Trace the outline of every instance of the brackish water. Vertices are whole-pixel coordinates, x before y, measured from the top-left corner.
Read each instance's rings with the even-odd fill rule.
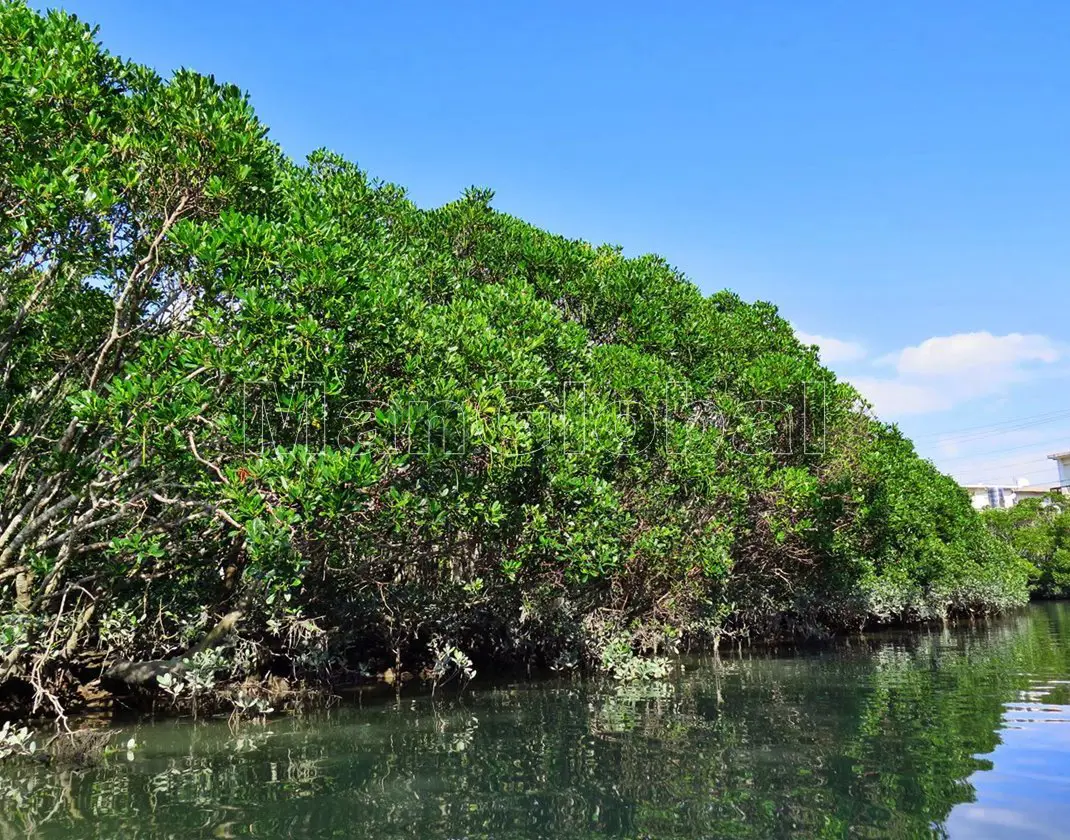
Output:
[[[125,728],[118,742],[134,735],[143,746],[90,771],[62,772],[35,765],[0,769],[0,837],[395,837],[399,838],[762,837],[1070,837],[1070,604],[1041,604],[997,622],[844,639],[819,649],[731,653],[685,663],[684,671],[665,683],[631,686],[571,679],[493,684],[482,673],[461,697],[414,693],[349,704],[326,714],[245,726],[233,733],[224,722],[171,722]]]

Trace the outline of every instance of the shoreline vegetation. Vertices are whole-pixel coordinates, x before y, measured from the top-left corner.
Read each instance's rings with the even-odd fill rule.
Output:
[[[54,762],[0,764],[0,823],[6,836],[85,836],[90,825],[98,836],[411,837],[705,837],[712,831],[735,838],[880,836],[915,837],[963,827],[955,806],[981,810],[998,800],[1000,817],[1017,812],[1025,823],[1037,802],[1059,803],[1058,750],[1035,748],[1060,744],[1051,722],[1070,699],[1070,687],[1059,681],[1070,669],[1066,640],[1070,608],[1046,603],[1004,617],[835,641],[823,652],[773,657],[750,646],[720,656],[687,658],[687,668],[665,680],[620,685],[601,680],[501,681],[481,673],[463,696],[406,693],[316,713],[234,726],[220,720],[175,726],[129,721],[115,727],[99,765],[66,773]],[[1024,760],[1038,781],[1017,785],[1016,759]],[[1009,787],[993,787],[992,778],[1010,778]]]
[[[707,296],[664,260],[555,236],[491,208],[492,193],[472,188],[457,201],[429,211],[328,151],[294,163],[272,142],[239,89],[183,69],[167,79],[104,51],[87,25],[59,11],[40,16],[20,2],[2,0],[0,18],[0,712],[59,717],[114,701],[147,708],[228,707],[256,716],[328,686],[374,679],[464,680],[498,666],[601,670],[622,681],[656,677],[678,650],[1005,611],[1027,602],[1036,560],[986,526],[954,481],[920,458],[898,429],[877,419],[857,391],[826,369],[770,303],[747,303],[727,290]]]

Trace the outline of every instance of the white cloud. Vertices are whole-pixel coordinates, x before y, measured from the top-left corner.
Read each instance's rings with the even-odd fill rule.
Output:
[[[897,372],[903,375],[932,376],[958,376],[980,371],[990,374],[995,369],[1004,371],[1015,370],[1033,363],[1051,364],[1060,360],[1062,354],[1057,344],[1046,336],[1014,333],[997,337],[985,331],[930,338],[916,346],[909,347],[881,361],[894,361]]]
[[[1014,385],[1045,376],[1066,374],[1054,367],[1068,355],[1061,344],[1045,336],[1014,333],[997,337],[985,331],[933,337],[875,361],[877,365],[894,366],[895,375],[884,377],[852,377],[851,382],[873,405],[878,416],[887,419],[944,411],[979,398],[1003,396]]]
[[[822,362],[828,364],[855,361],[865,358],[866,352],[864,346],[859,343],[803,332],[796,329],[795,334],[800,342],[806,345],[818,345]]]
[[[962,451],[962,444],[958,438],[954,436],[942,435],[938,440],[938,448],[940,456],[948,458],[952,458],[960,455]]]
[[[904,416],[930,413],[950,409],[956,404],[948,392],[940,388],[893,379],[884,379],[872,377],[851,377],[849,381],[873,406],[877,415],[884,419],[892,419]]]

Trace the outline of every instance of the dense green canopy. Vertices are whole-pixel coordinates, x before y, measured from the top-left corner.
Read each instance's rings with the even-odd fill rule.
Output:
[[[87,26],[60,12],[39,16],[19,1],[0,3],[0,587],[4,677],[57,686],[80,662],[181,654],[225,613],[241,615],[228,657],[236,674],[283,668],[310,676],[374,662],[419,663],[452,646],[496,661],[577,662],[597,660],[610,643],[654,650],[681,641],[790,632],[1003,608],[1026,598],[1025,564],[988,533],[955,483],[921,459],[896,429],[875,419],[855,390],[821,366],[816,348],[801,345],[774,307],[723,292],[707,297],[662,259],[560,238],[492,209],[490,192],[473,189],[442,209],[424,210],[338,156],[323,152],[298,165],[280,153],[238,89],[184,70],[167,79],[103,52]]]
[[[984,511],[983,516],[990,530],[1017,553],[1032,568],[1033,590],[1039,597],[1062,598],[1070,596],[1070,503],[1059,495],[1038,499],[1024,499],[1010,509],[993,508]]]

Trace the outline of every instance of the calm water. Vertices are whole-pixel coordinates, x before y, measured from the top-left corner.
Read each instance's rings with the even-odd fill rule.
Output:
[[[144,744],[132,757],[118,756],[94,771],[60,774],[38,766],[0,772],[0,837],[34,835],[57,837],[391,837],[406,838],[741,837],[1070,837],[1070,604],[1046,604],[996,623],[845,640],[820,650],[734,655],[688,662],[682,674],[666,684],[634,687],[570,680],[478,687],[478,681],[460,698],[413,696],[354,705],[321,716],[229,730],[225,723],[167,723],[128,729]]]

